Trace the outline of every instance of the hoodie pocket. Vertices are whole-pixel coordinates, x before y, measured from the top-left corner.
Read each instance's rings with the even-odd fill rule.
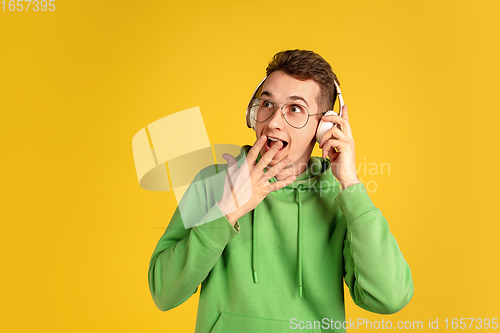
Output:
[[[274,333],[297,332],[297,329],[292,329],[291,321],[285,321],[266,319],[259,318],[242,315],[231,314],[223,311],[210,333],[232,333],[236,332],[243,333]],[[321,329],[317,328],[318,329],[300,329],[300,333],[321,333]]]

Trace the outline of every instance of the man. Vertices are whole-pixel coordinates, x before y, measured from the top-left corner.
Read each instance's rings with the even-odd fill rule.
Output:
[[[334,115],[322,116],[334,105],[336,76],[323,58],[311,51],[291,50],[277,53],[267,68],[267,77],[259,97],[251,105],[257,140],[253,146],[243,146],[247,158],[224,155],[229,165],[205,168],[197,175],[179,205],[189,210],[189,218],[196,222],[194,228],[183,228],[187,215],[178,208],[152,256],[148,276],[151,293],[158,308],[166,311],[184,302],[201,286],[196,332],[281,332],[304,328],[316,330],[346,331],[343,288],[344,279],[356,304],[365,309],[379,313],[394,313],[404,307],[414,294],[411,272],[381,212],[372,203],[356,173],[354,144],[346,106],[341,117]],[[321,137],[322,158],[311,157],[319,120],[336,124]]]

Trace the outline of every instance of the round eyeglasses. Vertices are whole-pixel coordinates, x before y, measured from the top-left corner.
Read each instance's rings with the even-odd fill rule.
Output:
[[[297,129],[302,128],[307,125],[310,116],[325,113],[310,114],[306,106],[299,103],[286,103],[281,105],[281,112],[284,119],[289,125]],[[278,103],[273,101],[259,98],[256,98],[252,101],[250,109],[252,118],[257,122],[265,122],[272,117],[278,108]]]

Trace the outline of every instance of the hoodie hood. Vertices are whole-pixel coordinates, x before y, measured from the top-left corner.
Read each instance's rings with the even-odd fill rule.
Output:
[[[302,297],[303,283],[303,259],[302,255],[303,251],[302,236],[304,220],[302,214],[302,198],[303,192],[312,191],[318,192],[327,191],[331,188],[341,186],[332,174],[330,160],[311,156],[306,170],[297,176],[295,181],[281,189],[273,192],[278,194],[282,191],[295,191],[295,201],[298,208],[297,225],[295,226],[297,229],[297,272],[298,288],[299,297]],[[257,260],[258,244],[259,205],[252,212],[252,274],[254,283],[258,283],[258,273],[257,275],[258,264]],[[242,147],[246,155],[252,146],[246,145]],[[240,156],[236,159],[242,163],[245,159]],[[274,176],[269,181],[270,183],[278,181]],[[257,162],[261,159],[261,155],[259,151]]]

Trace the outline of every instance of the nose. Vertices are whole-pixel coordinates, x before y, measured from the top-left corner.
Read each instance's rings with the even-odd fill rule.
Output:
[[[275,112],[270,118],[268,121],[268,127],[273,128],[283,128],[285,120],[284,119],[282,112],[282,107],[280,106],[278,106]]]

